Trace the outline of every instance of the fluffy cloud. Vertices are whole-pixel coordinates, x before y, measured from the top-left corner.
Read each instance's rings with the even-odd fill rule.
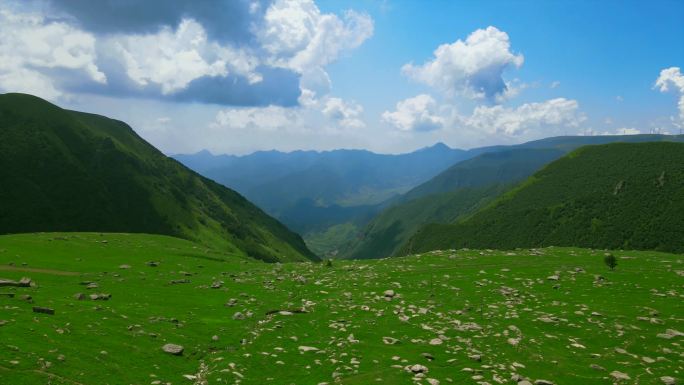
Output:
[[[451,44],[443,44],[434,51],[434,58],[422,65],[407,64],[403,66],[402,71],[405,75],[416,81],[444,91],[449,95],[463,95],[470,98],[495,100],[505,96],[508,87],[502,76],[505,69],[509,67],[519,68],[524,62],[523,55],[510,52],[510,43],[508,34],[494,27],[490,26],[485,29],[479,29],[471,33],[465,41],[459,40]]]
[[[276,0],[266,10],[262,22],[254,28],[257,39],[267,54],[266,62],[271,65],[292,70],[301,75],[300,87],[302,94],[300,103],[316,104],[314,99],[322,97],[329,92],[331,85],[325,66],[334,61],[344,52],[358,47],[373,34],[374,26],[373,21],[368,15],[349,10],[341,18],[334,14],[322,14],[313,0]],[[360,122],[354,119],[347,119],[344,123],[354,125]]]
[[[65,23],[49,21],[39,14],[15,14],[6,9],[0,9],[0,89],[4,91],[27,92],[54,98],[61,94],[56,81],[46,74],[55,71],[65,71],[74,76],[83,77],[97,83],[106,83],[107,79],[96,64],[95,38],[91,35],[73,28]]]
[[[303,73],[312,68],[321,68],[337,59],[341,52],[356,48],[373,34],[373,22],[369,15],[347,10],[342,19],[333,14],[322,14],[312,0],[278,0],[269,6],[264,16],[264,23],[257,28],[257,36],[262,46],[271,56],[271,60],[275,65],[284,67]]]
[[[280,129],[286,129],[289,127],[301,125],[301,116],[297,110],[276,106],[270,106],[266,107],[238,108],[225,109],[218,112],[213,127],[228,127],[233,129],[242,130],[246,129],[268,131],[276,131]]]
[[[312,0],[219,0],[210,2],[149,0],[143,2],[121,1],[92,2],[88,1],[50,0],[18,1],[9,0],[0,3],[0,86],[3,91],[22,91],[53,99],[63,94],[94,94],[222,104],[240,106],[295,105],[307,97],[322,98],[330,91],[330,80],[324,68],[342,54],[359,46],[373,33],[373,22],[369,15],[348,11],[341,16],[321,12]],[[64,70],[85,72],[87,77],[66,74]],[[344,123],[355,124],[354,120],[347,119]]]
[[[436,111],[437,107],[437,102],[429,95],[425,94],[421,94],[414,97],[403,100],[396,104],[396,110],[392,112],[386,110],[382,115],[382,119],[403,131],[430,131],[438,129],[442,127],[445,119],[437,115]]]
[[[514,108],[499,105],[493,106],[478,105],[470,115],[460,115],[449,105],[439,106],[430,95],[422,94],[415,97],[399,101],[394,112],[386,111],[381,115],[383,120],[393,125],[402,131],[414,131],[423,132],[446,128],[471,134],[475,136],[485,136],[502,135],[508,137],[523,137],[540,129],[544,130],[547,134],[551,133],[553,128],[576,128],[585,120],[585,116],[580,112],[577,101],[560,98],[553,99],[538,103],[526,103]]]
[[[680,71],[680,67],[670,67],[661,71],[659,76],[656,81],[655,86],[662,92],[669,92],[671,89],[679,93],[680,97],[678,103],[680,119],[684,125],[684,76]]]
[[[338,122],[343,128],[361,128],[365,127],[365,123],[360,118],[363,111],[363,107],[357,103],[352,101],[350,102],[346,102],[339,98],[332,97],[327,99],[321,112],[328,118]]]
[[[193,80],[204,77],[224,77],[231,73],[235,73],[247,79],[250,84],[257,83],[264,79],[255,70],[259,63],[258,59],[243,51],[208,41],[206,32],[202,25],[191,19],[183,19],[174,31],[165,26],[154,34],[138,35],[114,35],[108,39],[108,44],[114,47],[117,55],[123,62],[127,76],[142,87],[152,83],[159,85],[163,94],[167,95],[186,88]]]
[[[538,103],[527,103],[514,108],[499,106],[477,106],[471,116],[462,119],[463,125],[490,134],[504,134],[510,136],[521,135],[531,130],[547,126],[578,127],[585,119],[584,115],[579,112],[577,101],[563,98],[558,98]]]
[[[339,98],[327,96],[319,99],[314,98],[298,107],[288,108],[277,106],[242,108],[228,108],[220,110],[211,126],[215,128],[223,128],[232,131],[242,131],[246,130],[264,132],[282,132],[300,134],[306,132],[310,133],[316,131],[334,133],[346,132],[367,126],[362,119],[363,107],[354,101],[346,101]]]

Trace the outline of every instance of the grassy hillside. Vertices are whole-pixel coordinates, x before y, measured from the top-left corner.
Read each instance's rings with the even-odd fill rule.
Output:
[[[683,380],[684,303],[681,299],[682,256],[653,252],[615,252],[619,266],[612,272],[603,264],[603,252],[569,248],[555,248],[501,252],[475,251],[443,252],[371,261],[335,261],[332,267],[308,263],[275,265],[228,255],[186,241],[163,236],[120,234],[66,234],[0,235],[0,279],[31,278],[34,287],[0,287],[0,383],[16,385],[233,384],[427,384],[428,378],[443,384],[510,383],[514,374],[533,383],[542,378],[557,385],[657,384],[664,375]],[[162,351],[165,344],[179,344],[185,349],[179,357]],[[417,378],[405,367],[424,366],[424,379]],[[54,315],[32,312],[33,306],[52,308]],[[625,374],[630,380],[613,381],[615,370]],[[110,294],[109,300],[90,300],[89,295]],[[394,290],[394,297],[383,295],[386,290]],[[74,298],[80,292],[89,299]]]
[[[397,198],[394,202],[404,202],[432,194],[453,191],[459,188],[482,186],[492,182],[492,176],[500,183],[505,183],[519,181],[529,176],[544,165],[582,146],[617,143],[668,142],[684,142],[684,135],[668,135],[644,134],[643,135],[575,136],[552,137],[511,146],[496,146],[472,149],[469,153],[483,153],[478,156],[455,164],[438,175]]]
[[[426,182],[416,187],[402,196],[400,201],[407,201],[433,194],[448,192],[467,187],[480,187],[498,183],[508,183],[515,182],[525,179],[543,166],[563,156],[565,152],[561,150],[552,148],[532,149],[522,148],[524,149],[515,148],[482,154],[474,158],[457,163],[443,172]]]
[[[359,259],[380,258],[395,255],[403,244],[409,239],[424,225],[430,223],[450,223],[481,208],[505,190],[506,185],[492,184],[485,187],[471,188],[462,188],[455,191],[430,195],[390,207],[379,214],[354,238],[342,252],[342,257]]]
[[[616,142],[671,141],[682,141],[684,137],[680,136],[652,135],[632,135],[628,136],[565,137],[549,138],[513,146],[498,146],[470,150],[471,153],[482,152],[482,154],[455,164],[430,180],[397,197],[384,204],[387,208],[380,212],[353,237],[349,237],[345,245],[336,245],[335,250],[341,250],[342,257],[363,258],[379,258],[397,254],[404,243],[426,224],[448,224],[474,212],[493,199],[509,185],[524,180],[545,165],[582,145]],[[411,253],[411,248],[405,248],[402,253]],[[311,244],[311,235],[304,238]],[[317,239],[313,239],[317,243],[321,242]]]
[[[302,260],[315,257],[306,247],[300,237],[266,214],[235,192],[198,175],[164,155],[142,139],[125,123],[96,115],[64,110],[36,97],[22,94],[0,94],[0,234],[40,231],[95,231],[151,233],[172,235],[196,241],[228,251],[269,261],[288,260]]]
[[[635,144],[620,143],[584,147],[549,165],[487,207],[467,219],[452,225],[428,225],[403,246],[404,252],[467,247],[505,249],[554,245],[621,249],[648,249],[684,252],[684,148],[684,144],[663,142]]]
[[[176,155],[175,158],[202,174],[240,192],[263,209],[303,236],[308,246],[320,256],[353,256],[358,255],[384,257],[388,251],[394,250],[425,223],[441,221],[441,217],[456,218],[465,213],[457,212],[444,215],[435,203],[444,202],[442,209],[448,210],[452,207],[469,207],[436,195],[428,203],[433,213],[439,212],[438,216],[415,215],[416,209],[406,209],[406,217],[398,218],[399,209],[392,209],[391,213],[381,214],[370,224],[371,219],[384,209],[433,194],[451,193],[461,188],[479,188],[494,184],[517,182],[529,176],[543,165],[582,145],[615,142],[671,141],[684,140],[684,136],[650,135],[554,137],[511,146],[494,146],[465,150],[452,149],[441,143],[408,154],[388,155],[359,150],[311,151],[297,151],[286,153],[275,151],[261,151],[245,156],[213,155],[206,151],[190,155]],[[390,229],[394,224],[393,219],[399,219],[399,225]],[[384,244],[382,240],[389,240],[390,244]]]
[[[514,149],[483,154],[456,164],[429,181],[417,187],[395,200],[394,204],[385,209],[374,217],[342,250],[342,256],[349,258],[380,258],[396,254],[401,246],[423,226],[429,223],[450,223],[480,208],[505,190],[506,186],[524,179],[549,162],[562,156],[564,152],[554,149]]]

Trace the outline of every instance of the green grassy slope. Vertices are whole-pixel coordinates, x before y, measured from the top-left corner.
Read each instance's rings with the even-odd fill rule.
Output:
[[[553,148],[515,148],[490,153],[486,153],[465,161],[459,162],[430,180],[416,187],[401,197],[403,202],[433,194],[448,192],[467,187],[480,187],[498,183],[508,183],[520,181],[526,178],[543,166],[564,155],[565,151]]]
[[[513,373],[530,380],[546,379],[557,385],[601,385],[615,383],[609,373],[618,370],[631,378],[620,384],[658,384],[662,375],[682,380],[684,331],[684,304],[681,285],[684,263],[681,256],[655,252],[615,252],[619,266],[612,273],[603,264],[603,252],[569,248],[521,250],[512,253],[479,251],[439,252],[415,256],[367,261],[335,261],[333,267],[308,263],[275,265],[226,255],[183,240],[160,236],[121,234],[68,234],[0,235],[0,278],[17,280],[28,275],[35,283],[34,287],[0,289],[0,305],[0,383],[16,385],[223,384],[338,384],[347,385],[427,383],[426,378],[418,381],[404,367],[419,364],[428,368],[425,376],[445,384],[510,383]],[[74,294],[108,293],[112,298],[106,301],[74,299]],[[182,356],[167,355],[161,349],[167,342],[184,346]],[[55,315],[32,313],[33,305],[54,308]],[[387,301],[382,292],[394,289],[395,297]],[[269,313],[274,310],[298,310],[302,313]],[[84,282],[95,282],[99,287],[87,290]],[[221,288],[211,289],[212,283],[223,281]],[[158,267],[147,266],[147,261],[159,261]],[[171,280],[189,280],[185,283],[171,284]],[[239,311],[245,319],[233,319]],[[235,306],[225,306],[233,297]]]
[[[342,256],[349,258],[379,258],[395,255],[403,244],[423,226],[429,223],[450,223],[479,209],[505,190],[509,184],[521,181],[546,164],[562,156],[565,152],[555,149],[513,149],[503,151],[483,154],[456,164],[429,181],[419,186],[397,199],[395,203],[376,215],[355,238],[342,248]]]
[[[648,249],[684,252],[684,147],[683,143],[656,143],[630,144],[621,143],[584,147],[549,165],[487,207],[476,213],[472,217],[452,225],[428,225],[403,246],[403,251],[418,251],[463,247],[508,249],[517,247],[558,246],[570,245],[601,248]]]
[[[434,194],[415,199],[389,208],[379,214],[351,241],[343,252],[342,257],[359,259],[380,258],[395,255],[403,244],[409,239],[424,225],[430,223],[450,223],[481,208],[501,193],[505,191],[506,185],[492,184],[485,187],[471,188],[462,188],[451,192]]]
[[[306,247],[300,237],[266,214],[235,192],[198,175],[164,155],[142,139],[125,123],[96,115],[64,110],[41,99],[25,94],[0,94],[0,233],[14,233],[38,231],[97,231],[154,233],[172,235],[201,242],[228,251],[270,261],[287,260],[302,260],[315,257]]]

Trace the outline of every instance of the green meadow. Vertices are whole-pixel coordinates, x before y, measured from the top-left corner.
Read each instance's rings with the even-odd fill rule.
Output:
[[[527,380],[539,384],[657,384],[684,377],[684,256],[644,251],[613,251],[619,265],[612,272],[603,262],[605,250],[565,248],[501,251],[451,250],[380,260],[268,264],[211,250],[188,241],[165,236],[99,233],[41,233],[0,236],[0,279],[31,278],[31,287],[0,286],[0,383],[17,385],[56,384],[493,384]],[[182,355],[168,354],[161,349],[166,344],[182,345]],[[32,312],[35,306],[54,309],[54,315]]]

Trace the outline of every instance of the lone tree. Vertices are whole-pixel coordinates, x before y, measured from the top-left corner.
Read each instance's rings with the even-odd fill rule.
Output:
[[[611,253],[609,253],[605,255],[604,259],[604,263],[609,267],[612,272],[617,265],[617,260],[615,256]]]

